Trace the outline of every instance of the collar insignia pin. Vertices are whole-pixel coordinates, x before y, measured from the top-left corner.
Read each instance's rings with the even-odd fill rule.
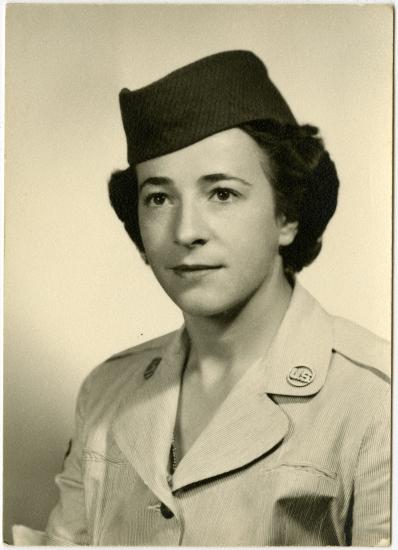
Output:
[[[160,357],[155,357],[146,368],[144,372],[144,378],[147,379],[151,378],[155,372],[162,358]]]
[[[301,365],[300,366],[296,366],[291,369],[287,377],[287,380],[290,385],[297,387],[303,387],[309,385],[314,380],[315,376],[311,368]]]

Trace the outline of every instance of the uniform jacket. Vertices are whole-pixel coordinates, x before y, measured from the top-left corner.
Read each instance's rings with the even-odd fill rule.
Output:
[[[56,479],[60,492],[60,500],[50,517],[47,530],[47,545],[191,545],[206,546],[351,545],[368,546],[389,544],[390,414],[389,353],[387,344],[376,336],[346,320],[331,316],[297,283],[288,309],[272,345],[262,359],[252,366],[238,382],[170,477],[168,468],[169,456],[176,415],[181,376],[188,345],[184,329],[153,340],[114,356],[94,370],[83,383],[78,400],[76,430],[71,451],[65,462],[64,470]]]

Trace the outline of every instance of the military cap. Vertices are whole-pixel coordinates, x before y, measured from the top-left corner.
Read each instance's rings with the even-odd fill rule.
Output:
[[[297,124],[295,119],[288,105],[269,77],[267,69],[261,60],[250,51],[234,50],[211,55],[189,64],[146,86],[132,91],[126,88],[122,89],[119,96],[123,124],[127,138],[128,162],[132,165],[181,149],[216,133],[249,121],[271,119],[282,123]]]

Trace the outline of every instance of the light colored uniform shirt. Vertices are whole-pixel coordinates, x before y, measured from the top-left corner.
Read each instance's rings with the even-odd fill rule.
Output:
[[[169,458],[179,396],[181,375],[188,348],[186,333],[183,329],[133,348],[113,357],[95,369],[84,382],[78,399],[76,433],[62,473],[55,478],[60,490],[60,500],[50,517],[47,529],[47,545],[195,545],[199,546],[346,545],[370,546],[388,544],[390,536],[390,388],[389,379],[390,357],[387,344],[376,336],[346,320],[328,315],[297,282],[290,305],[272,345],[263,358],[251,367],[237,383],[193,445],[179,463],[173,475],[169,475]]]

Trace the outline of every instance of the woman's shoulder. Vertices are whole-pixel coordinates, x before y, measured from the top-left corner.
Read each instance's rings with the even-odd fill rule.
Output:
[[[117,364],[118,366],[127,365],[131,366],[140,362],[147,357],[157,353],[162,353],[164,349],[166,349],[175,336],[180,331],[176,330],[171,332],[126,349],[111,356],[98,366],[99,368],[103,367],[104,368],[111,363]]]
[[[352,364],[371,373],[378,378],[386,382],[390,382],[391,374],[391,346],[388,341],[378,336],[369,330],[347,319],[340,317],[333,317],[333,351],[343,357]]]
[[[113,393],[117,393],[128,384],[134,386],[134,380],[145,377],[147,370],[155,367],[164,353],[174,339],[178,331],[174,331],[129,348],[114,354],[94,368],[88,375],[83,382],[80,392],[80,397],[95,396]]]

